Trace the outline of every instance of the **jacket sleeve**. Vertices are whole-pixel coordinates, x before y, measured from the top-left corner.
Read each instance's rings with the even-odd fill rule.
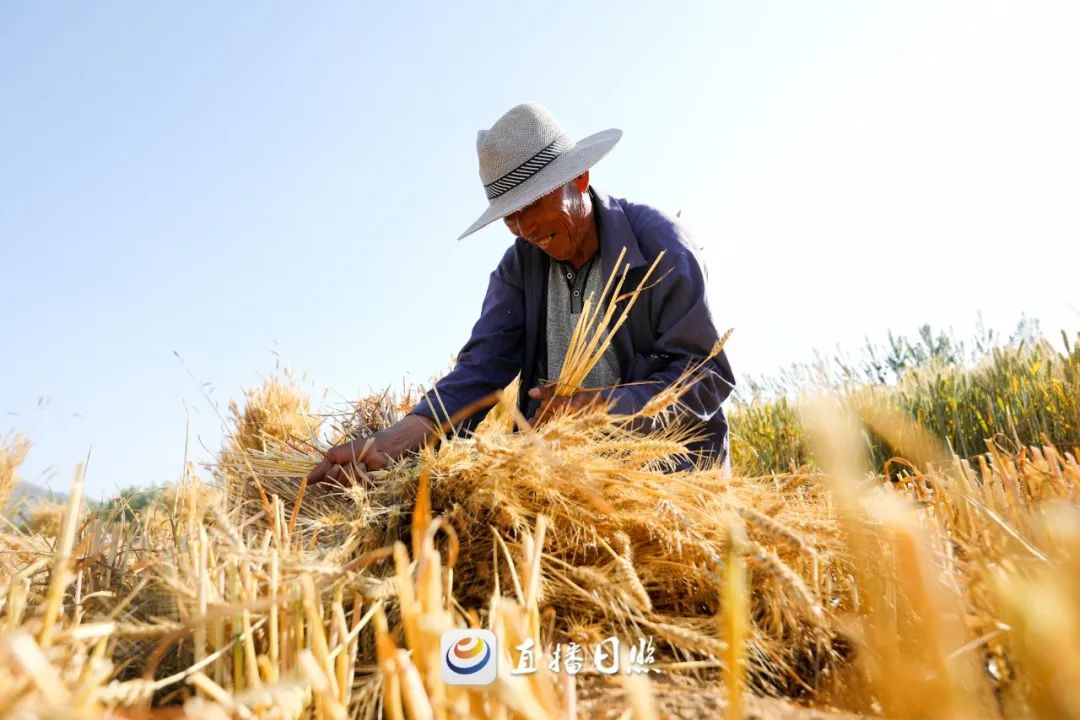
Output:
[[[652,351],[646,355],[634,355],[623,383],[633,383],[614,388],[606,393],[615,413],[630,414],[640,411],[650,399],[673,383],[690,363],[699,362],[706,357],[719,337],[706,302],[704,276],[698,261],[689,250],[684,248],[673,257],[670,264],[665,257],[658,274],[667,276],[648,292],[656,294],[648,305],[649,321],[654,338]],[[702,368],[702,377],[681,398],[677,409],[678,415],[707,422],[720,410],[721,405],[734,389],[735,379],[726,355],[723,351]],[[647,298],[641,297],[638,302],[644,304]]]
[[[472,329],[471,337],[458,354],[455,367],[429,390],[411,412],[431,419],[438,423],[443,422],[471,404],[504,387],[522,370],[524,349],[525,305],[521,266],[515,247],[511,247],[491,275],[479,318]],[[487,414],[486,408],[457,423],[460,428],[471,429]]]

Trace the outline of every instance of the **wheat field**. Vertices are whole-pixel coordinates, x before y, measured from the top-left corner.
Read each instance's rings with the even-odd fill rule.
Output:
[[[923,364],[891,383],[847,382],[739,402],[732,411],[735,473],[713,468],[671,472],[694,433],[675,420],[679,385],[647,410],[658,431],[645,438],[633,431],[633,418],[610,416],[603,407],[557,416],[534,428],[516,414],[514,388],[502,394],[476,433],[446,440],[355,484],[302,486],[300,480],[334,442],[388,425],[416,398],[368,397],[342,413],[317,413],[289,378],[273,379],[232,405],[232,428],[213,467],[193,468],[145,508],[91,507],[82,499],[82,474],[76,470],[66,505],[41,508],[35,521],[7,519],[0,538],[0,716],[23,718],[179,717],[238,718],[841,718],[1080,718],[1080,469],[1077,452],[1080,353],[1066,341],[1064,352],[1041,343],[996,348],[979,363]],[[498,675],[487,687],[449,685],[440,674],[440,638],[448,629],[490,628],[498,639]],[[640,672],[550,669],[556,647],[592,647],[610,637],[649,640],[649,661]],[[30,445],[22,436],[8,436],[0,446],[0,498],[10,493]],[[537,672],[516,675],[518,646],[536,648]],[[583,329],[575,343],[583,363],[604,339]],[[570,361],[567,384],[586,373]]]

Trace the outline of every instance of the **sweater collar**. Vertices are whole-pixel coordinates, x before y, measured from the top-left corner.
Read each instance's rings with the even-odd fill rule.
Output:
[[[605,282],[615,269],[615,263],[622,249],[627,248],[623,262],[633,269],[645,266],[647,263],[641,252],[636,236],[622,207],[614,198],[590,186],[594,212],[598,227],[598,239]]]

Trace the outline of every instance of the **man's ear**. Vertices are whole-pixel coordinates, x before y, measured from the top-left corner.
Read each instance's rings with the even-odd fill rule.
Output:
[[[585,172],[577,177],[575,181],[578,191],[583,194],[586,192],[589,186],[589,171],[585,171]]]

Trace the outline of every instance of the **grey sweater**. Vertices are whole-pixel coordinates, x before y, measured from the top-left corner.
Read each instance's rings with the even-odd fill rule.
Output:
[[[584,301],[591,296],[594,308],[599,301],[605,280],[598,252],[591,261],[577,271],[570,265],[552,261],[548,272],[547,309],[547,368],[550,381],[557,378],[562,368],[573,330],[580,317]],[[620,383],[619,368],[613,345],[609,345],[603,356],[587,375],[583,386],[590,388],[612,387]]]

